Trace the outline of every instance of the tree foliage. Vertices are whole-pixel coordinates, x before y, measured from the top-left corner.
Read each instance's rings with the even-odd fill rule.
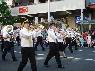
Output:
[[[0,5],[0,24],[5,25],[13,25],[15,21],[15,19],[11,14],[10,8],[9,7],[6,2],[2,2]]]

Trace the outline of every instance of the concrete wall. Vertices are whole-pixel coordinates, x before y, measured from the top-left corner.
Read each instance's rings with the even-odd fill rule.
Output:
[[[51,2],[50,5],[50,10],[51,12],[62,11],[70,10],[83,9],[85,8],[85,0],[61,0],[63,1],[59,1]],[[13,16],[20,15],[32,14],[43,13],[47,13],[48,11],[48,3],[40,3],[42,4],[33,5],[29,5],[24,7],[28,7],[28,12],[24,13],[19,13],[19,7],[16,7],[11,9],[11,13]]]
[[[69,26],[69,27],[74,28],[75,28],[76,24],[75,21],[75,17],[73,16],[68,16],[67,23]]]

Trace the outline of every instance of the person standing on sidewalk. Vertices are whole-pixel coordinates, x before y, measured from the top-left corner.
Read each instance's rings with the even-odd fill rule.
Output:
[[[26,65],[28,61],[29,58],[31,65],[31,67],[32,71],[37,71],[36,61],[35,56],[35,51],[33,47],[32,33],[31,32],[29,29],[29,25],[28,21],[25,21],[22,26],[24,27],[20,30],[21,46],[22,48],[21,47],[22,61],[21,61],[19,66],[17,70],[18,71],[23,71],[23,69]]]

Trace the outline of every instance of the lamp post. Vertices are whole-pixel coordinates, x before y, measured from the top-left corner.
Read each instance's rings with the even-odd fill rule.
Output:
[[[39,2],[39,0],[34,0],[34,4],[38,4]]]
[[[48,22],[50,22],[50,0],[48,0]]]
[[[83,31],[83,9],[81,9],[81,34]]]

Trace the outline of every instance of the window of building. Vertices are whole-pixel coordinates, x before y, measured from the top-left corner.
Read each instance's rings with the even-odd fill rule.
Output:
[[[45,3],[49,0],[39,0],[40,3]],[[50,0],[51,2],[56,1],[63,1],[61,0]]]
[[[95,0],[86,0],[86,3],[89,4],[95,4]]]
[[[40,3],[46,3],[47,0],[39,0]]]

